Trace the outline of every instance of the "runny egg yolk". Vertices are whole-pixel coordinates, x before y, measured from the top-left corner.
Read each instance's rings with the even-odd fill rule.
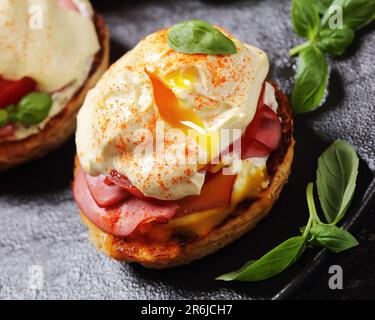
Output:
[[[191,108],[183,106],[174,93],[172,89],[176,87],[191,90],[193,86],[194,82],[198,75],[196,69],[187,69],[183,71],[176,71],[172,72],[162,80],[153,73],[146,71],[150,78],[153,86],[153,91],[155,102],[158,108],[161,118],[174,128],[178,128],[195,140],[202,149],[206,151],[207,157],[203,164],[210,162],[213,157],[218,155],[219,149],[219,132],[207,132],[203,122]]]
[[[165,80],[166,80],[170,87],[176,87],[185,89],[189,90],[192,89],[194,83],[198,77],[198,73],[196,69],[194,68],[187,68],[183,70],[178,70],[171,72],[167,75]]]
[[[172,89],[167,86],[164,82],[152,73],[148,73],[149,76],[152,82],[155,102],[158,107],[161,117],[174,128],[179,128],[183,130],[189,129],[191,127],[198,126],[204,130],[204,124],[194,112],[194,111],[189,108],[184,108],[178,100],[174,93]],[[179,84],[186,86],[190,80],[184,81],[181,76],[175,77],[171,76],[167,81],[168,83]],[[194,126],[188,126],[191,122]]]

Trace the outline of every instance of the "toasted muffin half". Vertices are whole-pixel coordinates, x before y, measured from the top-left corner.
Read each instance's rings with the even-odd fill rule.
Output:
[[[259,221],[267,216],[280,194],[283,187],[287,182],[290,174],[293,158],[295,141],[293,137],[293,125],[292,114],[287,97],[275,85],[277,102],[279,103],[278,114],[282,122],[282,138],[279,148],[271,154],[266,165],[270,178],[270,184],[260,195],[256,200],[248,200],[240,203],[228,217],[204,236],[187,238],[174,238],[166,242],[153,241],[140,237],[120,238],[105,232],[92,223],[82,211],[80,216],[89,230],[89,238],[99,250],[104,252],[109,256],[120,261],[139,263],[146,267],[161,269],[186,264],[211,254],[236,240],[256,226]],[[75,174],[80,165],[77,158]]]
[[[22,140],[16,141],[8,141],[0,142],[0,172],[3,172],[11,168],[29,161],[43,157],[50,152],[56,149],[70,137],[74,133],[76,126],[76,116],[89,90],[94,87],[98,80],[108,67],[109,63],[109,54],[110,50],[109,31],[102,16],[95,14],[93,18],[101,48],[95,57],[88,77],[83,85],[70,100],[62,111],[51,119],[47,124],[45,128],[38,133]]]

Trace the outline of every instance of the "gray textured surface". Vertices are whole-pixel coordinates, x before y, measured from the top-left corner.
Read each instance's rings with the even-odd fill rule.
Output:
[[[74,298],[88,299],[93,298],[137,299],[232,298],[244,299],[271,296],[311,262],[311,255],[280,278],[259,285],[225,284],[213,281],[214,276],[239,266],[248,259],[255,257],[297,230],[307,217],[298,212],[307,212],[303,198],[305,184],[313,177],[316,158],[323,149],[326,143],[340,137],[352,142],[373,171],[375,170],[375,115],[373,78],[374,74],[375,31],[372,25],[360,33],[346,55],[333,63],[330,91],[325,107],[312,114],[298,118],[296,137],[298,141],[294,172],[290,182],[272,215],[252,233],[218,254],[189,266],[161,272],[148,270],[138,266],[123,265],[97,253],[87,240],[86,230],[79,220],[76,207],[71,198],[70,186],[74,149],[74,144],[72,140],[57,152],[45,159],[25,166],[0,177],[0,298],[47,298],[51,299]],[[301,41],[292,31],[289,16],[289,1],[142,1],[132,2],[108,1],[93,1],[105,15],[112,32],[113,58],[117,58],[147,34],[182,20],[198,18],[223,26],[243,41],[257,45],[267,51],[272,65],[271,78],[277,81],[283,89],[289,92],[293,73],[293,61],[287,57],[288,49]],[[44,284],[42,291],[30,290],[30,268],[33,264],[43,268]],[[364,165],[361,174],[364,188],[371,175]]]

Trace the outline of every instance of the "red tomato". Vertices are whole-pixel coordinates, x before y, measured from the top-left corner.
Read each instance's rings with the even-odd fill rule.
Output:
[[[230,205],[232,190],[236,175],[223,175],[221,171],[213,175],[207,174],[205,182],[201,190],[201,194],[198,196],[189,196],[177,201],[179,207],[179,211],[185,213],[197,212],[214,208],[225,207]]]
[[[23,97],[32,92],[35,91],[36,85],[35,81],[31,79],[26,77],[16,81],[6,80],[0,76],[0,108],[5,108],[13,104],[17,104]]]

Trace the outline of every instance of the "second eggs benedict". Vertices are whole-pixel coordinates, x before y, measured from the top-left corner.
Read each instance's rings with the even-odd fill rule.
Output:
[[[102,17],[96,14],[88,0],[24,0],[20,1],[0,0],[0,44],[1,49],[0,60],[0,172],[33,159],[41,157],[59,146],[72,135],[75,129],[77,113],[89,89],[94,86],[108,66],[109,56],[109,33]]]
[[[92,240],[109,255],[119,260],[139,262],[147,266],[161,268],[187,263],[213,252],[234,240],[252,228],[272,207],[288,177],[293,156],[292,120],[287,99],[275,86],[266,81],[269,65],[267,55],[261,49],[242,43],[221,29],[198,20],[192,20],[155,33],[147,37],[112,66],[88,95],[78,117],[77,141],[77,165],[73,191],[75,199],[90,230]]]

